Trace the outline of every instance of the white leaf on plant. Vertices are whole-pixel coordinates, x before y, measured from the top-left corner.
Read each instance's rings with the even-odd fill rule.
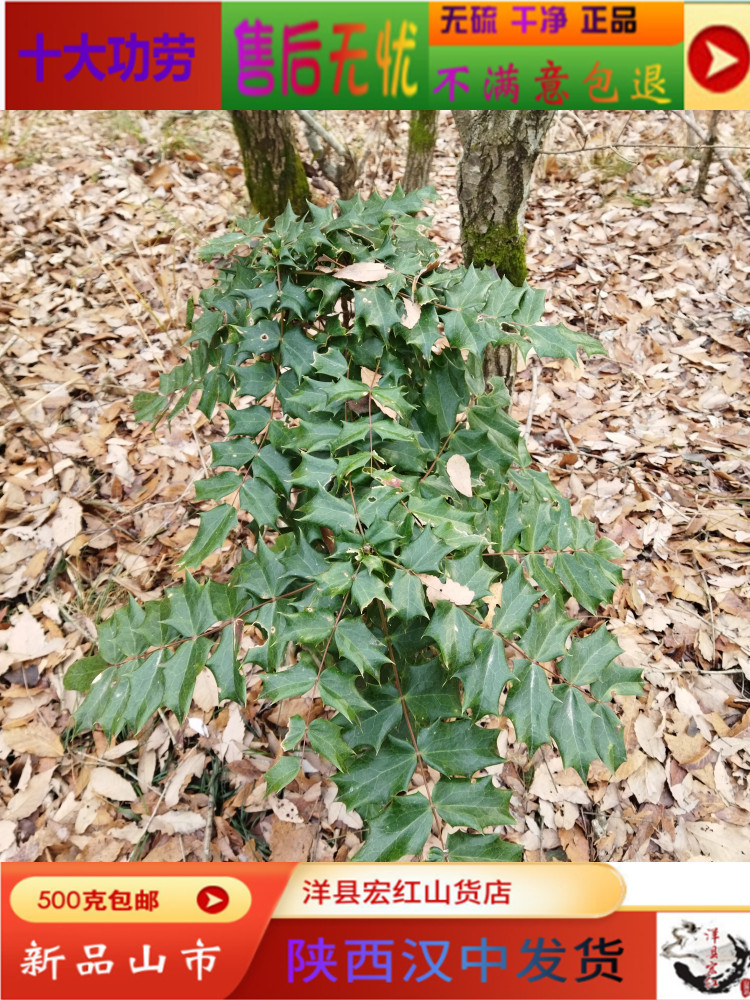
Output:
[[[409,299],[404,300],[405,312],[405,316],[401,321],[401,325],[408,329],[412,329],[416,324],[418,322],[421,315],[421,306]]]
[[[503,585],[501,581],[497,581],[490,586],[490,594],[484,599],[488,607],[487,613],[482,623],[482,627],[487,628],[492,628],[492,623],[495,611],[497,607],[501,606]]]
[[[467,587],[449,579],[443,582],[436,576],[428,574],[418,574],[418,578],[425,585],[427,598],[434,606],[439,600],[449,601],[455,605],[461,606],[470,605],[475,596],[474,592]]]
[[[454,488],[462,495],[468,497],[472,497],[471,477],[471,473],[469,464],[465,457],[459,454],[454,454],[448,459],[446,467],[450,481]]]
[[[374,261],[368,262],[361,262],[349,265],[333,272],[334,276],[341,279],[359,282],[372,282],[380,280],[392,273],[392,269],[381,263]]]

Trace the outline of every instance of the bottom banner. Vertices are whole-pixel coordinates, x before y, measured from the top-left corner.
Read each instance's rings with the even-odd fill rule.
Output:
[[[626,913],[595,920],[402,919],[345,921],[335,920],[271,920],[261,947],[232,997],[275,1000],[329,1000],[334,997],[381,998],[412,1000],[468,998],[582,998],[645,1000],[656,996],[655,913]]]

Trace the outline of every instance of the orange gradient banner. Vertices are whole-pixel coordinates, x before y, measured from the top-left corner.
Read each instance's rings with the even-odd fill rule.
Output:
[[[672,0],[650,0],[646,3],[568,3],[557,5],[524,2],[488,5],[453,3],[429,3],[429,41],[431,46],[475,45],[480,46],[543,46],[554,47],[575,45],[602,46],[668,46],[682,43],[684,34],[683,4]],[[495,10],[494,17],[480,12]]]

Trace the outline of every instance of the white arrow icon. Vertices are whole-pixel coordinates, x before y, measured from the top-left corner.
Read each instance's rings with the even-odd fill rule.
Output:
[[[210,908],[214,908],[217,904],[222,904],[225,902],[224,898],[215,895],[207,891],[206,896],[206,907],[210,909]]]
[[[711,58],[711,63],[708,72],[704,75],[707,80],[739,62],[739,58],[714,44],[706,39],[705,43],[709,51]]]

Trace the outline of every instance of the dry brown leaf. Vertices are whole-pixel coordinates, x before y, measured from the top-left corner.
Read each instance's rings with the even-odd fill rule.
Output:
[[[154,818],[151,823],[151,828],[155,831],[163,831],[169,834],[187,834],[194,833],[205,829],[206,821],[205,817],[197,813],[186,810],[171,810]]]
[[[105,797],[116,801],[137,802],[138,796],[132,784],[111,768],[100,767],[93,770],[90,775],[88,788]]]
[[[647,802],[655,804],[659,802],[666,780],[666,773],[663,765],[656,760],[648,758],[641,767],[629,776],[626,784],[628,793],[633,795],[639,803]]]
[[[381,373],[378,373],[365,367],[360,367],[360,379],[371,389],[378,385],[381,378]]]
[[[4,818],[8,820],[19,820],[24,819],[32,814],[41,806],[50,789],[54,769],[49,769],[33,776],[23,790],[17,792],[11,799],[5,812]]]
[[[492,624],[496,608],[501,606],[503,585],[501,581],[497,581],[490,586],[490,594],[483,599],[487,602],[488,609],[487,613],[482,623],[482,627],[488,628],[492,628]]]
[[[663,762],[666,757],[666,747],[659,733],[656,725],[650,717],[645,715],[640,715],[635,719],[634,727],[637,739],[640,746],[649,756]]]
[[[42,626],[27,610],[23,610],[10,628],[0,633],[0,642],[6,644],[10,662],[21,662],[42,657],[49,653],[57,651],[64,647],[64,640],[59,638],[48,640]]]
[[[296,805],[290,799],[282,798],[274,795],[267,798],[267,803],[278,818],[288,824],[295,824],[304,822]]]
[[[418,322],[421,315],[421,306],[410,299],[404,300],[405,312],[405,316],[401,321],[401,325],[408,329],[412,329],[416,324]]]
[[[458,493],[467,497],[472,497],[471,476],[471,472],[469,464],[465,457],[459,454],[455,454],[450,456],[446,464],[446,469],[451,483]]]
[[[685,824],[688,832],[696,841],[702,853],[714,861],[750,861],[750,839],[745,828],[733,827],[723,823],[697,822],[689,822]]]
[[[590,847],[587,839],[584,833],[578,825],[574,825],[571,829],[566,829],[562,827],[558,829],[558,835],[562,846],[569,861],[582,863],[590,861]]]
[[[273,818],[268,836],[268,842],[271,849],[271,859],[279,861],[307,861],[316,834],[311,824],[301,825],[284,821],[276,815]]]
[[[382,263],[374,261],[368,262],[360,262],[343,267],[333,272],[334,276],[340,279],[345,280],[364,283],[378,281],[388,276],[393,270]]]
[[[443,582],[436,576],[428,574],[417,574],[421,582],[425,585],[427,599],[434,605],[440,600],[448,601],[458,606],[465,606],[471,604],[475,596],[474,592],[467,587],[449,579]]]
[[[14,845],[16,840],[17,823],[9,819],[4,819],[0,821],[0,852],[4,852]]]
[[[124,741],[109,748],[102,754],[102,759],[109,761],[116,760],[128,755],[133,751],[138,748],[139,744],[138,740],[133,739]]]
[[[186,756],[175,770],[166,787],[164,798],[164,804],[168,810],[177,805],[183,789],[191,777],[197,777],[202,774],[205,766],[206,754],[199,752],[195,752]]]
[[[3,731],[3,738],[8,747],[17,753],[30,753],[42,757],[63,757],[64,749],[59,736],[51,728],[40,722],[32,722],[16,728],[5,727]]]

